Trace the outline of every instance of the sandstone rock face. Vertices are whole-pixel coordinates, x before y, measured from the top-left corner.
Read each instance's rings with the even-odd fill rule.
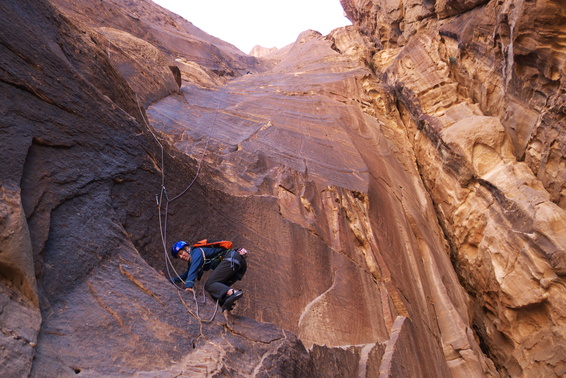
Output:
[[[341,1],[353,24],[324,36],[311,30],[300,34],[294,44],[258,58],[244,54],[147,0],[109,1],[24,0],[2,2],[0,34],[0,137],[3,142],[0,193],[0,344],[6,373],[11,376],[244,376],[439,377],[564,375],[565,333],[566,217],[564,207],[564,56],[558,26],[564,17],[559,3],[467,1],[417,2]],[[231,315],[217,314],[197,284],[196,297],[172,287],[159,272],[165,270],[165,256],[174,240],[193,241],[204,237],[229,239],[250,250],[249,271],[238,285],[246,293]],[[175,261],[175,271],[187,268]]]
[[[563,356],[566,349],[564,327],[564,274],[566,223],[564,200],[564,98],[565,50],[559,46],[560,25],[564,19],[564,8],[557,2],[490,2],[459,10],[448,3],[436,3],[435,14],[422,10],[421,20],[404,29],[396,40],[376,27],[376,21],[390,16],[396,12],[385,13],[373,2],[344,0],[345,9],[358,20],[356,24],[385,48],[375,53],[372,63],[378,74],[398,96],[405,125],[424,182],[433,199],[440,222],[450,244],[451,255],[461,280],[473,299],[474,326],[486,348],[501,372],[512,376],[540,374],[552,376],[564,374]],[[364,12],[369,6],[374,13]]]
[[[3,376],[128,376],[145,373],[154,376],[204,375],[222,371],[232,375],[309,375],[314,369],[312,360],[299,340],[287,332],[268,324],[260,324],[248,318],[231,317],[229,324],[221,314],[204,328],[201,319],[212,317],[214,309],[210,302],[197,312],[190,298],[180,296],[140,255],[140,251],[155,254],[159,243],[155,191],[162,181],[156,164],[162,152],[144,122],[145,112],[139,102],[157,94],[169,94],[175,78],[166,61],[161,61],[153,48],[134,38],[119,33],[121,52],[128,51],[131,67],[153,67],[151,78],[152,92],[133,92],[142,79],[123,70],[123,55],[117,58],[101,32],[66,16],[52,3],[29,0],[3,2],[0,6],[3,21],[0,33],[1,138],[2,142],[1,188],[0,289],[0,339]],[[190,160],[179,163],[168,147],[165,161],[169,169],[194,171]],[[243,349],[257,353],[240,360]]]
[[[467,298],[450,263],[442,231],[438,224],[427,221],[436,217],[432,202],[418,176],[414,155],[402,147],[408,140],[396,126],[403,123],[391,97],[361,62],[368,52],[366,45],[352,46],[349,41],[365,41],[364,37],[351,28],[349,32],[337,32],[328,37],[308,31],[300,35],[285,57],[270,71],[237,78],[215,91],[191,82],[182,87],[183,97],[171,96],[151,106],[148,111],[152,125],[164,133],[180,151],[197,159],[204,153],[208,178],[217,186],[238,197],[245,206],[223,208],[220,219],[207,220],[185,213],[186,233],[197,235],[212,227],[237,225],[238,235],[227,235],[246,242],[254,252],[253,261],[259,264],[247,274],[252,285],[243,287],[253,295],[244,299],[242,314],[278,324],[296,333],[307,346],[320,345],[335,346],[362,345],[363,365],[367,374],[399,375],[403,372],[421,372],[426,376],[450,376],[450,368],[462,374],[496,374],[495,369],[483,355],[472,331]],[[431,351],[415,357],[415,350]],[[278,231],[265,236],[265,229]]]
[[[488,2],[484,0],[464,2],[437,1],[433,8],[413,4],[362,0],[343,0],[342,4],[347,14],[377,45],[386,47],[378,55],[390,55],[394,49],[412,43],[418,43],[420,32],[433,30],[434,40],[438,39],[440,52],[449,68],[450,75],[458,86],[458,93],[479,105],[485,114],[499,119],[513,144],[513,152],[517,160],[526,162],[533,173],[543,184],[554,202],[565,209],[564,185],[566,181],[564,155],[565,145],[563,129],[564,121],[564,63],[566,53],[561,45],[561,28],[566,16],[562,1],[544,1],[536,2],[520,1]]]

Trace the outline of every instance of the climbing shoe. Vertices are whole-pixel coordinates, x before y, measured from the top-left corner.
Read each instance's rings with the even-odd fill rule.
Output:
[[[232,295],[228,296],[222,305],[222,311],[231,311],[234,305],[234,302],[239,299],[243,296],[243,292],[238,290],[236,290]]]

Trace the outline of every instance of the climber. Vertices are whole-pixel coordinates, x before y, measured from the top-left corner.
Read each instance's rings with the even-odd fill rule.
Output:
[[[183,241],[176,242],[171,249],[171,253],[174,258],[180,258],[189,263],[187,271],[178,276],[168,280],[173,283],[185,283],[184,287],[186,291],[193,291],[193,287],[195,283],[195,277],[199,281],[204,271],[214,270],[204,286],[207,291],[222,307],[222,310],[231,311],[235,301],[241,298],[243,294],[242,291],[233,289],[228,287],[237,281],[242,279],[247,269],[246,259],[248,252],[245,248],[232,249],[232,242],[226,241],[210,241],[206,239],[195,243],[192,247],[187,243]]]
[[[169,279],[170,282],[175,283],[180,283],[184,282],[184,289],[187,291],[193,291],[193,287],[195,283],[195,279],[200,279],[203,273],[206,270],[214,269],[220,260],[220,256],[224,253],[228,251],[228,249],[220,245],[215,245],[212,243],[197,247],[195,246],[191,247],[186,241],[178,241],[171,247],[171,253],[174,258],[179,258],[188,262],[188,268],[186,272],[176,277]]]
[[[236,282],[242,279],[247,269],[246,259],[249,252],[244,248],[237,248],[225,253],[223,260],[219,264],[213,271],[205,284],[205,289],[215,301],[217,300],[223,311],[231,311],[234,305],[234,302],[243,296],[243,292],[229,287]]]

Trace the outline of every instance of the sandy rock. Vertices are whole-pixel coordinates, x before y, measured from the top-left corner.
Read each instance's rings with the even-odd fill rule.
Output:
[[[353,55],[341,54],[333,48],[333,40],[308,31],[300,36],[285,58],[269,73],[253,75],[229,82],[219,93],[188,86],[184,89],[185,99],[168,98],[150,107],[149,113],[152,124],[169,136],[181,150],[198,158],[207,134],[212,136],[215,148],[207,153],[206,161],[221,168],[213,177],[223,186],[254,203],[254,192],[266,196],[266,205],[256,204],[253,213],[239,211],[239,218],[251,226],[258,215],[262,220],[261,227],[280,230],[271,240],[277,249],[264,242],[255,247],[263,266],[271,273],[269,277],[250,271],[253,281],[273,287],[268,293],[254,293],[254,302],[268,305],[255,305],[244,313],[279,324],[296,332],[307,346],[321,344],[336,346],[383,343],[390,339],[395,317],[413,315],[419,331],[407,341],[407,349],[418,339],[434,351],[440,347],[430,334],[422,331],[425,323],[453,347],[445,347],[453,363],[476,373],[491,370],[471,334],[464,292],[452,285],[445,286],[438,277],[439,272],[457,285],[445,252],[440,229],[421,228],[427,215],[433,217],[434,211],[422,186],[409,172],[417,172],[411,155],[386,137],[395,132],[393,122],[398,120],[390,96],[368,83],[370,71],[361,67],[359,49],[347,50]],[[269,197],[283,219],[277,220],[267,203]],[[424,242],[403,241],[403,234],[423,238]],[[419,281],[420,289],[406,285],[407,277]],[[293,263],[297,248],[301,251],[301,267]],[[392,218],[401,225],[401,234],[389,225]],[[322,133],[317,128],[321,123],[335,125]],[[435,355],[439,366],[446,363],[442,352]],[[439,329],[430,322],[439,316],[443,319]],[[365,367],[379,366],[379,360],[367,360]],[[364,114],[357,106],[369,102],[363,109],[379,118]],[[295,240],[289,253],[283,252],[290,240]],[[195,105],[202,109],[206,117],[191,110]],[[436,311],[425,302],[424,297],[435,303]],[[343,41],[358,39],[356,31]],[[380,100],[382,112],[371,107]],[[401,198],[396,194],[399,187],[404,189]],[[298,144],[300,155],[291,153]],[[411,255],[419,250],[418,260]]]
[[[8,280],[8,282],[33,304],[38,305],[37,290],[34,272],[33,258],[29,231],[21,203],[20,191],[7,182],[0,188],[1,192],[0,212],[1,216],[2,232],[0,239],[0,268],[2,272],[2,276]]]
[[[566,218],[563,203],[563,53],[558,46],[560,13],[555,2],[415,2],[341,1],[354,26],[336,29],[328,37],[308,29],[292,44],[257,60],[148,1],[101,2],[28,0],[3,2],[0,53],[1,120],[0,139],[9,143],[1,150],[0,317],[2,352],[16,376],[208,376],[561,376],[565,373],[564,294]],[[196,296],[173,288],[162,275],[169,246],[179,238],[191,241],[206,237],[228,239],[250,250],[249,271],[237,286],[246,293],[230,315],[220,314],[197,285]],[[174,261],[175,271],[186,269],[185,263]],[[531,28],[527,14],[535,17],[537,29]],[[167,208],[166,235],[160,235]]]
[[[157,100],[177,92],[182,84],[179,70],[172,61],[165,57],[163,53],[152,45],[123,31],[110,28],[99,28],[98,31],[108,40],[107,52],[109,59],[117,68],[138,96],[141,106],[145,107]],[[178,83],[172,71],[179,72]]]
[[[4,376],[28,376],[31,370],[36,348],[38,341],[38,335],[41,325],[41,317],[38,305],[22,295],[18,290],[14,290],[11,283],[6,283],[3,277],[0,287],[0,308],[1,312],[0,333],[0,353],[3,363],[2,371]]]
[[[212,319],[215,309],[211,303],[200,307],[189,297],[182,297],[146,260],[162,268],[162,257],[155,231],[159,226],[155,204],[155,188],[159,188],[161,163],[180,174],[177,184],[167,186],[172,191],[180,191],[195,171],[194,162],[168,147],[162,156],[155,134],[148,129],[130,83],[114,65],[103,48],[94,41],[100,32],[65,17],[54,7],[45,2],[4,3],[0,9],[8,22],[2,24],[3,46],[9,47],[0,54],[4,74],[0,83],[6,96],[2,102],[2,140],[9,141],[8,148],[2,149],[2,212],[4,240],[2,246],[2,350],[13,375],[48,376],[88,375],[99,376],[142,374],[167,376],[218,373],[237,375],[313,375],[313,361],[300,340],[277,327],[244,317],[227,320],[221,314],[205,325],[203,318]],[[243,209],[241,201],[224,192],[216,191],[220,202],[232,203],[234,214]],[[212,198],[205,179],[200,189],[193,192],[206,212],[206,198]],[[217,222],[216,228],[203,224],[207,232],[219,235],[236,227]],[[41,33],[22,33],[18,39],[13,38],[14,24],[20,32],[41,28]],[[14,256],[27,251],[30,258],[12,261]],[[181,234],[182,223],[170,227],[175,234]],[[178,202],[187,207],[195,197],[189,197]],[[147,63],[134,53],[134,63]],[[100,64],[86,65],[86,56]],[[39,309],[32,299],[39,296]],[[37,294],[32,291],[37,276]],[[34,59],[41,59],[41,65],[34,64]]]
[[[421,173],[436,205],[443,227],[447,231],[457,258],[457,269],[468,289],[488,313],[474,320],[480,323],[493,323],[482,337],[493,349],[496,360],[502,363],[510,374],[518,374],[541,369],[550,374],[562,375],[562,368],[553,361],[554,352],[547,355],[548,360],[542,361],[522,348],[523,339],[521,328],[531,323],[538,310],[528,313],[529,306],[542,306],[551,313],[561,313],[560,298],[563,294],[551,297],[540,281],[561,280],[566,215],[562,209],[554,203],[548,187],[536,177],[526,164],[516,160],[517,146],[500,118],[486,116],[484,112],[494,112],[493,108],[485,109],[484,105],[503,105],[506,94],[499,89],[485,92],[492,97],[477,104],[466,96],[473,87],[471,82],[465,82],[462,89],[462,65],[467,65],[470,58],[461,63],[458,56],[450,52],[443,56],[444,40],[432,31],[420,35],[408,43],[404,49],[392,51],[392,58],[383,59],[385,53],[377,54],[378,64],[384,67],[387,82],[401,97],[411,118],[413,143]],[[486,83],[498,83],[506,78],[491,70],[482,74],[494,77]],[[452,38],[446,31],[457,32],[448,22],[441,29],[440,35]],[[547,337],[548,322],[544,322],[536,332],[541,337]],[[554,344],[563,345],[563,335],[555,334]],[[514,342],[501,343],[500,331]],[[475,18],[467,14],[466,22],[473,25]],[[561,321],[549,327],[561,327]],[[483,67],[481,61],[474,67]]]

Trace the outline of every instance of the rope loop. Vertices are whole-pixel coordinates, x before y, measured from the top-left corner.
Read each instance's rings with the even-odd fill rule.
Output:
[[[160,147],[161,151],[161,190],[159,195],[155,194],[159,217],[160,232],[164,254],[167,274],[170,281],[179,291],[183,291],[172,278],[181,276],[175,269],[168,252],[167,243],[167,229],[169,204],[183,196],[193,185],[199,176],[204,158],[208,150],[210,141],[215,127],[219,108],[224,92],[221,91],[222,95],[218,99],[212,124],[204,148],[197,165],[197,169],[194,177],[187,187],[179,194],[170,199],[165,184],[164,147],[154,132],[146,119],[141,107],[138,95],[136,94],[137,105],[143,120],[147,128]],[[202,320],[199,314],[199,303],[197,299],[195,291],[193,291],[193,298],[196,304],[197,309],[196,318],[200,321],[211,322],[216,315],[218,308],[218,300],[216,303],[214,314],[210,320]],[[201,304],[206,304],[206,297],[203,286],[203,296],[204,300]],[[164,215],[162,212],[163,197],[165,197],[165,202]],[[185,281],[180,279],[184,287]],[[171,274],[172,269],[175,275]]]

